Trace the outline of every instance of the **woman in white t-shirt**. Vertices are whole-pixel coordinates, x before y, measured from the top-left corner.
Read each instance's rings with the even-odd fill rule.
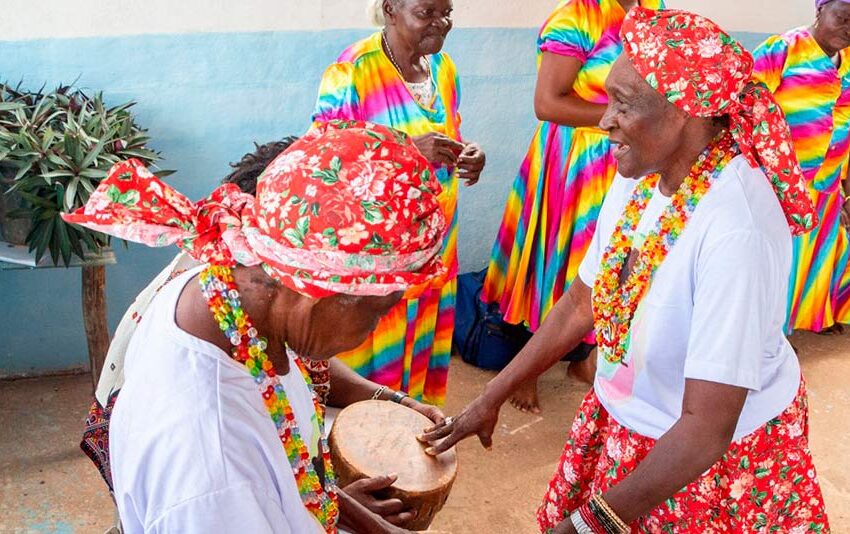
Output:
[[[582,404],[537,517],[542,533],[702,532],[829,532],[829,526],[808,446],[806,394],[797,359],[783,333],[792,234],[809,230],[816,222],[783,115],[765,87],[751,84],[752,55],[709,19],[677,10],[655,12],[638,7],[631,11],[621,30],[625,52],[615,63],[606,84],[610,104],[599,126],[608,131],[620,169],[603,205],[593,241],[575,282],[520,355],[461,413],[422,436],[436,454],[474,433],[489,447],[500,407],[518,385],[550,368],[592,325],[597,333],[599,359],[594,387]]]
[[[202,265],[178,276],[155,296],[128,344],[125,365],[125,381],[110,420],[110,456],[115,496],[126,533],[214,532],[335,533],[338,525],[353,532],[406,534],[337,488],[324,435],[324,414],[300,355],[321,361],[361,343],[402,295],[423,289],[445,271],[439,255],[447,224],[436,199],[440,189],[427,161],[404,134],[365,122],[334,122],[317,127],[274,160],[259,179],[256,198],[227,183],[196,205],[155,177],[136,160],[118,163],[80,211],[64,216],[67,221],[155,247],[176,243]]]

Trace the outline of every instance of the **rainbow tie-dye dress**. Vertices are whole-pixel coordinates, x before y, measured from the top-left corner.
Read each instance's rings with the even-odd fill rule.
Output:
[[[818,211],[820,224],[810,233],[794,238],[792,268],[786,329],[789,333],[796,329],[820,331],[839,323],[850,323],[850,237],[839,221],[843,198],[842,181],[846,179],[850,146],[850,49],[841,50],[838,69],[820,47],[808,29],[802,26],[780,35],[770,37],[755,50],[755,76],[773,91],[788,120],[800,164],[808,180],[809,192]]]
[[[440,200],[445,216],[452,223],[444,244],[443,261],[449,269],[449,275],[435,284],[417,299],[403,300],[382,319],[374,333],[358,349],[337,356],[360,375],[392,388],[405,391],[418,400],[441,405],[445,398],[455,310],[457,263],[457,211],[458,181],[453,169],[441,167],[435,169],[443,189]],[[459,106],[460,88],[454,63],[446,53],[440,53],[429,57],[435,89],[432,103],[428,107],[418,103],[398,72],[382,49],[380,31],[348,48],[326,71],[322,80],[313,120],[352,119],[365,120],[393,127],[412,136],[438,132],[461,141]]]
[[[506,321],[513,324],[524,323],[534,332],[575,277],[592,238],[601,204],[616,171],[616,166],[606,132],[595,128],[576,128],[541,121],[509,195],[500,228],[493,249],[482,296],[485,301],[498,303]],[[578,58],[583,64],[573,85],[574,94],[591,103],[608,104],[604,83],[612,66],[622,50],[619,32],[626,13],[617,0],[562,0],[543,26],[538,37],[538,59],[545,52]],[[640,5],[654,9],[663,7],[662,0],[643,0]]]

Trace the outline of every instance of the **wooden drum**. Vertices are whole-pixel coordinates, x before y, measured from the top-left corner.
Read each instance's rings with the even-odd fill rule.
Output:
[[[428,418],[411,409],[396,403],[387,401],[368,400],[353,404],[342,410],[335,419],[328,440],[331,455],[340,488],[361,478],[397,473],[398,479],[382,497],[399,499],[416,513],[416,517],[401,527],[411,530],[426,530],[447,499],[457,473],[457,453],[452,449],[436,457],[429,456],[424,452],[425,446],[415,437],[432,424]]]

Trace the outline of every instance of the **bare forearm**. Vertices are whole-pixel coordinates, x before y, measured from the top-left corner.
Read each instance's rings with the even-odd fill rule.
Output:
[[[629,523],[648,513],[683,488],[695,480],[718,460],[724,454],[730,442],[703,435],[699,432],[699,424],[684,416],[663,436],[657,441],[654,447],[633,473],[602,496],[624,521]]]
[[[747,395],[747,389],[697,380],[686,380],[682,416],[656,443],[652,450],[633,472],[604,495],[605,500],[624,521],[631,522],[646,514],[695,480],[721,458],[729,446]]]
[[[535,111],[539,120],[545,121],[572,127],[597,127],[604,113],[607,105],[589,103],[574,95],[561,95],[557,97],[540,97],[535,100]]]
[[[577,279],[566,293],[555,305],[540,328],[517,356],[486,386],[484,394],[491,402],[501,405],[521,383],[537,377],[557,363],[567,352],[576,346],[592,327],[593,320],[590,304],[590,289]]]
[[[355,402],[370,399],[380,386],[373,382],[362,377],[337,358],[330,358],[330,392],[327,405],[334,407],[343,408]]]

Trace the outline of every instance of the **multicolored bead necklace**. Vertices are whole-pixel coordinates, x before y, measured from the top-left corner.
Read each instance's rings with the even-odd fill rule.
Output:
[[[323,486],[311,460],[310,454],[300,434],[295,416],[284,389],[266,352],[268,340],[260,337],[248,316],[241,306],[240,297],[229,266],[211,265],[199,274],[200,285],[214,318],[233,346],[232,357],[243,364],[254,378],[269,413],[275,425],[292,469],[303,504],[328,533],[335,533],[339,514],[336,482],[324,433],[323,411],[314,393],[313,400],[318,422],[320,444],[323,455],[324,471],[327,490]],[[309,374],[300,358],[294,356],[294,360],[311,390],[312,386]]]
[[[637,185],[602,257],[600,272],[594,283],[592,305],[599,354],[609,363],[621,363],[626,355],[630,341],[630,326],[638,305],[647,292],[656,271],[678,239],[700,200],[709,190],[714,180],[737,153],[731,136],[725,130],[717,136],[701,154],[657,222],[654,230],[648,234],[627,279],[621,284],[621,277],[630,255],[635,231],[660,179],[660,174],[648,175]]]

